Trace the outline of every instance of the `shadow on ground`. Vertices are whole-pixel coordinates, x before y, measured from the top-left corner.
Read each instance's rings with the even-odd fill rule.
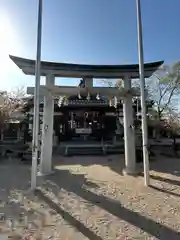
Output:
[[[41,191],[42,190],[37,189],[36,191],[36,195],[38,196],[40,200],[45,202],[48,206],[62,216],[65,221],[66,221],[77,230],[80,232],[89,239],[92,240],[104,240],[99,236],[98,236],[92,231],[88,228],[82,223],[76,219],[66,211],[60,207],[57,203],[54,202]]]
[[[1,163],[0,166],[0,204],[1,226],[10,228],[13,227],[13,222],[18,222],[22,223],[24,215],[29,215],[22,205],[21,203],[22,199],[22,192],[23,192],[29,188],[29,180],[30,172],[28,168],[17,166],[17,161],[11,162],[6,161],[5,163]]]
[[[97,195],[90,190],[84,188],[86,180],[84,175],[78,174],[78,175],[70,173],[68,170],[57,170],[54,175],[46,179],[49,184],[48,186],[58,198],[57,191],[62,188],[79,196],[85,200],[117,217],[121,220],[125,221],[132,225],[133,225],[147,233],[159,239],[169,239],[178,240],[179,236],[177,232],[159,223],[157,223],[151,219],[141,215],[138,213],[126,208],[122,206],[120,202],[113,200],[101,195]],[[36,194],[52,208],[61,214],[65,214],[59,207],[59,206],[46,197],[39,189]],[[88,236],[88,233],[84,233],[88,229],[83,228],[83,235]],[[83,226],[78,226],[79,230]],[[66,217],[69,218],[68,214]]]
[[[171,158],[160,156],[158,158],[157,156],[157,161],[150,163],[150,167],[152,171],[153,170],[157,172],[165,173],[180,177],[180,162],[178,158]]]
[[[168,227],[156,222],[151,219],[141,215],[142,214],[133,211],[122,206],[119,201],[115,201],[104,196],[98,195],[91,191],[91,188],[98,188],[99,186],[85,178],[84,174],[73,174],[68,170],[55,170],[55,174],[46,178],[45,178],[47,185],[58,198],[60,189],[64,189],[77,195],[96,206],[106,211],[120,219],[130,224],[159,239],[171,239],[176,240],[180,239],[178,233]],[[30,213],[17,201],[8,201],[16,195],[16,200],[18,194],[28,189],[30,185],[30,167],[14,163],[12,164],[0,164],[0,211],[5,213],[5,217],[19,221],[20,214],[22,213],[30,217]],[[92,240],[101,240],[102,238],[96,234],[79,221],[72,216],[59,205],[46,196],[39,189],[36,193],[38,198],[42,201],[46,203],[49,207],[53,209],[80,232],[85,236]],[[123,168],[123,164],[119,164],[121,161],[119,157],[110,159],[102,157],[96,158],[64,158],[61,164],[64,165],[78,164],[88,166],[90,165],[97,164],[110,167],[114,171],[120,173]],[[152,162],[151,168],[156,171],[161,171],[167,173],[172,173],[179,170],[179,165],[178,160],[164,159],[163,164],[160,162]],[[165,182],[179,186],[180,185],[179,180],[169,179],[153,175],[150,177],[160,181]],[[167,190],[152,186],[153,189],[166,193],[173,194]],[[120,165],[120,167],[116,170],[117,165]],[[178,195],[173,192],[174,196]],[[162,165],[166,163],[166,167]]]
[[[9,235],[12,231],[12,229],[16,229],[13,233],[16,234],[17,229],[22,233],[20,235],[21,237],[30,222],[32,224],[34,229],[39,229],[39,226],[35,223],[38,221],[44,221],[44,215],[35,208],[29,205],[32,201],[36,201],[33,196],[27,196],[27,192],[30,188],[30,178],[31,174],[29,166],[25,166],[19,163],[18,159],[13,159],[9,160],[1,161],[0,168],[0,232],[7,232]],[[41,205],[38,202],[37,205]]]
[[[166,194],[169,195],[171,195],[175,197],[180,197],[180,194],[172,192],[172,191],[165,189],[163,189],[163,188],[151,185],[150,187],[155,190]]]
[[[165,157],[160,156],[157,160],[157,161],[150,163],[150,170],[152,170],[150,173],[150,179],[154,180],[156,182],[154,183],[159,183],[160,186],[158,186],[153,184],[152,183],[151,188],[162,193],[164,193],[168,195],[171,195],[175,197],[180,197],[180,194],[173,191],[176,190],[179,186],[180,188],[180,163],[179,159],[175,158],[171,158]],[[143,177],[143,173],[141,173],[138,175]]]

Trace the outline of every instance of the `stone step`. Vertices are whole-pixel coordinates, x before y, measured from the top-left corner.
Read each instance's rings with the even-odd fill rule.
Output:
[[[118,154],[124,153],[124,146],[99,145],[80,145],[82,146],[74,145],[66,145],[68,146],[63,146],[58,148],[57,152],[58,154],[67,156],[71,155],[97,155],[114,154]]]
[[[69,147],[65,148],[65,150],[64,155],[68,156],[71,155],[102,155],[103,153],[103,151],[101,147],[96,148],[90,147],[86,147],[82,148],[78,147]]]

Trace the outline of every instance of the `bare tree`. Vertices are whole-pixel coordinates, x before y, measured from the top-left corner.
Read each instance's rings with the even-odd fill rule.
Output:
[[[1,140],[3,140],[3,134],[5,127],[6,120],[9,118],[10,112],[11,107],[10,104],[7,94],[8,93],[2,92],[1,93],[1,98],[0,113],[0,128],[1,136]]]
[[[1,140],[3,140],[3,136],[4,130],[5,130],[7,126],[7,122],[11,117],[11,116],[16,110],[24,105],[24,101],[23,97],[25,96],[24,88],[18,88],[13,91],[9,93],[0,91],[1,100],[0,109],[0,124]]]
[[[180,137],[180,118],[179,113],[175,112],[176,111],[171,111],[168,115],[166,120],[164,120],[164,127],[166,131],[172,139],[173,141],[173,147],[175,155],[177,156],[177,149],[178,151],[177,146],[176,139],[179,135]]]
[[[164,65],[154,73],[152,77],[148,79],[146,79],[146,95],[147,99],[153,100],[155,104],[154,105],[155,109],[154,109],[157,113],[157,120],[161,120],[163,116],[163,115],[167,115],[169,111],[174,110],[176,110],[178,93],[179,95],[180,91],[180,62],[176,62],[175,64],[171,65]],[[132,81],[132,87],[135,87],[138,92],[138,88],[140,91],[140,85],[139,79],[136,79]],[[115,87],[120,88],[124,85],[122,85],[122,81],[121,79],[116,81]],[[112,85],[111,80],[104,80],[107,84]]]
[[[170,111],[175,109],[177,98],[178,93],[179,95],[180,89],[180,62],[178,62],[171,66],[167,66],[165,65],[161,68],[148,80],[147,81],[147,88],[151,99],[154,100],[158,118],[159,120]]]
[[[24,99],[24,97],[26,97],[27,96],[26,91],[24,86],[19,86],[21,87],[16,87],[15,89],[8,93],[8,96],[13,99],[20,101]]]

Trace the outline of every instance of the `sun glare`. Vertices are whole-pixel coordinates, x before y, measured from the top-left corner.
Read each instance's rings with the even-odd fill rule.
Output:
[[[10,65],[9,54],[13,53],[14,51],[17,52],[17,47],[18,47],[15,34],[12,23],[9,17],[1,15],[0,18],[0,63],[1,67],[0,72],[1,76],[6,76],[10,70]]]
[[[14,42],[15,38],[14,40],[15,37],[13,33],[13,28],[9,20],[10,19],[3,17],[5,18],[0,18],[0,43],[1,53],[7,53],[11,50],[14,45]]]

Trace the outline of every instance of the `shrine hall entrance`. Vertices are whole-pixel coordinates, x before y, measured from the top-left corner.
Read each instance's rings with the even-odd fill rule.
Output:
[[[76,95],[69,96],[67,99],[62,99],[59,104],[55,108],[55,112],[59,114],[54,118],[54,127],[55,135],[58,136],[59,144],[62,144],[62,142],[71,143],[90,143],[94,142],[96,144],[97,142],[101,143],[102,142],[113,141],[113,138],[116,133],[117,125],[117,110],[114,106],[110,106],[109,103],[108,98],[98,98],[96,94],[89,94],[88,98],[86,94],[80,96]]]
[[[54,121],[55,127],[55,133],[57,137],[58,135],[59,140],[59,144],[63,142],[77,142],[81,143],[103,142],[112,141],[116,131],[116,114],[114,109],[107,113],[107,109],[99,108],[92,108],[94,109],[85,108],[71,109],[62,111],[62,115]]]

